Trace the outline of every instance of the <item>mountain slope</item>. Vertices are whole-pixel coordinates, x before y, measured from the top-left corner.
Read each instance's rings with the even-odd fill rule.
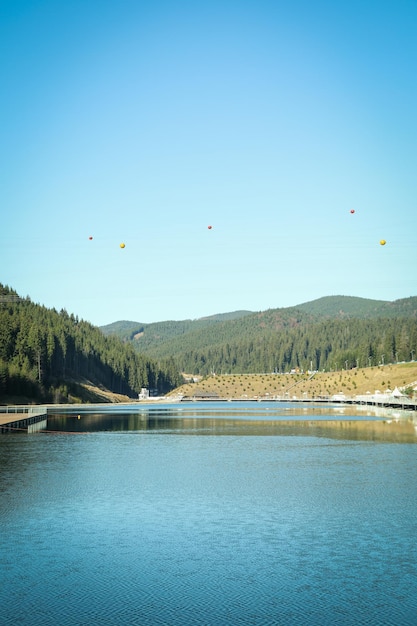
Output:
[[[23,397],[45,401],[64,402],[78,394],[83,386],[84,398],[91,401],[91,393],[85,397],[86,383],[114,393],[136,398],[142,387],[156,388],[160,393],[165,392],[177,386],[182,379],[172,360],[158,363],[151,358],[135,351],[133,345],[124,343],[116,336],[106,337],[98,328],[64,311],[58,312],[17,297],[13,291],[0,284],[0,400],[12,397]]]
[[[410,359],[417,348],[417,296],[390,302],[343,296],[329,296],[293,307],[269,310],[257,313],[248,313],[229,319],[225,316],[178,322],[165,322],[143,325],[141,331],[130,339],[139,351],[158,359],[172,356],[182,371],[204,374],[223,371],[240,373],[251,372],[286,371],[295,368],[301,369],[346,368],[371,362],[375,364],[380,360],[391,362]]]
[[[311,314],[326,317],[338,317],[342,318],[351,317],[360,318],[399,317],[417,315],[417,297],[412,297],[391,302],[347,296],[327,296],[316,300],[298,305],[297,309],[311,313]]]
[[[171,340],[177,337],[182,337],[190,333],[197,332],[211,326],[217,326],[223,322],[236,320],[252,314],[250,311],[236,311],[229,313],[212,315],[194,320],[189,319],[180,321],[169,320],[147,324],[143,324],[135,322],[122,321],[116,322],[100,328],[105,335],[109,335],[113,334],[125,341],[131,341],[138,342],[142,351],[154,350],[157,346],[162,345]]]

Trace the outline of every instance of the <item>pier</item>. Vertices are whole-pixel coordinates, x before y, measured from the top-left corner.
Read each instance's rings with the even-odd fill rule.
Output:
[[[306,403],[340,405],[345,405],[368,406],[386,408],[392,408],[413,411],[417,411],[417,401],[403,397],[399,398],[391,397],[383,395],[361,396],[335,396],[331,397],[327,396],[309,396],[303,393],[301,396],[277,395],[248,396],[232,397],[222,397],[211,394],[198,394],[191,396],[184,396],[180,402],[267,402]]]
[[[31,433],[46,427],[47,413],[47,407],[43,406],[0,406],[0,433],[19,431],[23,430]]]

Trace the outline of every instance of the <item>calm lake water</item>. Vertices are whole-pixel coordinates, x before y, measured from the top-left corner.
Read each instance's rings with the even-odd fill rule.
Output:
[[[193,404],[112,408],[105,412],[61,413],[48,417],[47,432],[0,434],[0,624],[72,626],[77,625],[273,625],[417,625],[417,422],[395,414],[378,415],[365,410],[253,403]]]

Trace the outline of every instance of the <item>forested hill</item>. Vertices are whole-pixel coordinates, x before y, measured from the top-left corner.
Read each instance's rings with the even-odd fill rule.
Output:
[[[193,331],[202,329],[220,322],[234,320],[254,313],[250,311],[236,311],[230,313],[218,314],[201,318],[194,320],[189,319],[180,321],[175,321],[171,320],[146,324],[138,322],[122,320],[100,327],[100,329],[106,336],[113,335],[117,336],[124,341],[128,341],[141,339],[141,347],[146,349],[147,346],[153,346],[158,343],[162,343],[169,339],[186,334]]]
[[[22,300],[14,290],[0,284],[0,402],[11,397],[46,402],[65,402],[72,398],[84,400],[82,383],[88,382],[116,393],[136,398],[142,387],[157,389],[159,393],[164,393],[181,384],[182,378],[172,359],[156,361],[150,357],[140,355],[131,344],[124,343],[117,336],[107,337],[96,327],[63,310],[58,312],[33,303],[27,298]]]
[[[338,369],[360,365],[376,364],[381,361],[392,362],[413,358],[417,353],[417,296],[390,302],[343,296],[329,296],[293,307],[269,310],[257,313],[242,312],[229,319],[216,316],[196,320],[172,321],[138,325],[127,339],[141,352],[156,358],[172,356],[182,371],[195,374],[207,374],[213,371],[235,373],[288,371],[294,368],[307,369]]]
[[[313,301],[298,305],[296,308],[314,315],[325,317],[334,317],[343,319],[350,318],[368,319],[386,317],[417,317],[417,297],[411,297],[390,302],[388,301],[375,300],[349,296],[328,296]]]

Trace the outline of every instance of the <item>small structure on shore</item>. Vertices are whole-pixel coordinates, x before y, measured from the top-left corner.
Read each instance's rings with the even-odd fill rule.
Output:
[[[141,388],[141,392],[138,395],[138,399],[141,400],[145,400],[149,399],[150,394],[149,393],[149,389],[145,388]]]

